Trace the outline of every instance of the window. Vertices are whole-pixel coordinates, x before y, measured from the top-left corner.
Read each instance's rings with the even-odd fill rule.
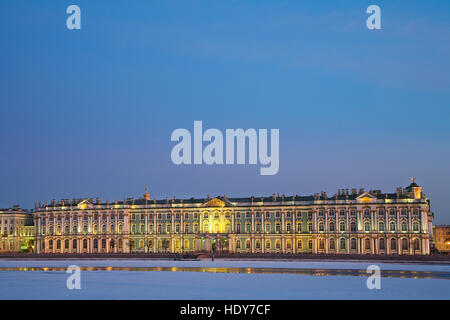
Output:
[[[415,251],[420,250],[420,245],[419,238],[418,240],[417,238],[413,240],[414,245],[414,249]]]
[[[302,249],[302,240],[298,240],[297,243],[297,247],[298,249]]]
[[[270,224],[271,223],[267,222],[266,221],[265,228],[266,233],[269,233],[270,231]]]
[[[382,237],[379,241],[379,246],[381,250],[384,250],[385,248],[385,239],[383,238]]]
[[[324,215],[324,211],[325,210],[321,209],[319,211],[319,217],[323,217]]]
[[[408,240],[405,238],[403,238],[402,241],[402,250],[408,250]]]
[[[350,226],[351,232],[356,232],[356,223],[355,222],[351,222]]]
[[[312,232],[312,224],[310,221],[308,224],[308,232]]]
[[[320,222],[319,225],[319,232],[323,232],[324,230],[324,226],[323,222]]]
[[[184,225],[184,233],[189,233],[189,225],[190,224],[186,223]]]
[[[302,232],[302,224],[303,223],[299,222],[297,224],[297,232],[300,233]]]
[[[340,222],[339,230],[342,232],[346,231],[345,230],[345,223],[344,222]]]
[[[236,232],[239,233],[241,232],[240,224],[239,221],[236,225]]]
[[[286,247],[288,250],[292,249],[292,244],[291,240],[287,240],[286,243]]]
[[[371,246],[371,242],[369,238],[366,238],[365,241],[365,249],[368,250],[369,250]]]
[[[335,223],[334,222],[330,222],[329,226],[330,232],[334,232],[335,230]]]
[[[364,230],[366,231],[370,231],[370,223],[369,222],[365,222],[364,225]]]
[[[291,212],[290,211],[286,213],[286,218],[291,218]]]
[[[261,247],[261,241],[260,240],[256,240],[256,245],[255,243],[256,249],[260,249]]]
[[[395,238],[392,238],[391,241],[391,250],[396,250],[397,246],[397,242]]]
[[[407,231],[408,229],[407,223],[406,222],[402,222],[401,226],[401,230],[403,231]]]
[[[266,212],[265,214],[265,218],[268,219],[270,218],[270,212]]]
[[[357,248],[357,243],[355,238],[352,238],[351,241],[351,248],[352,250],[356,250]]]
[[[245,231],[246,233],[250,233],[251,231],[251,226],[249,222],[247,222],[245,226]]]
[[[384,222],[380,222],[379,225],[379,231],[385,231],[385,227]]]
[[[286,226],[286,231],[287,233],[291,233],[292,229],[291,231],[291,223],[287,223]]]
[[[416,220],[413,224],[413,231],[417,232],[418,230],[419,232],[419,224]]]
[[[340,215],[341,217],[345,217],[345,210],[340,210]]]
[[[340,249],[342,250],[346,249],[346,242],[345,238],[341,238],[340,241]]]
[[[266,240],[265,248],[268,249],[272,248],[271,247],[271,245],[270,240]]]
[[[278,210],[276,213],[276,218],[280,218],[281,216],[281,214]]]
[[[279,222],[278,221],[275,225],[275,230],[278,234],[281,230],[281,226]]]
[[[309,240],[308,243],[308,247],[311,251],[313,247],[313,243],[312,240]]]
[[[256,225],[256,232],[259,233],[261,232],[261,226],[259,222],[257,222]]]
[[[169,222],[166,226],[166,231],[167,233],[171,233],[171,225]]]
[[[281,244],[280,240],[276,240],[276,244],[275,245],[276,249],[280,249],[281,248]]]
[[[246,242],[246,249],[250,249],[251,247],[251,243],[249,239],[247,239]]]
[[[242,241],[238,240],[236,242],[236,248],[239,249],[241,248],[241,242]]]
[[[330,240],[330,250],[335,250],[335,240],[336,239],[332,238]]]
[[[392,232],[396,231],[396,226],[395,222],[391,222],[390,225],[390,231]]]

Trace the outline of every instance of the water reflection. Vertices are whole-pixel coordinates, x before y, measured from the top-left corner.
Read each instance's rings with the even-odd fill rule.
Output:
[[[366,270],[352,269],[316,269],[294,268],[251,268],[247,267],[243,268],[237,267],[132,267],[110,266],[87,266],[79,268],[83,271],[155,271],[178,272],[197,272],[220,273],[264,274],[294,274],[318,276],[359,276],[368,277]],[[423,271],[386,270],[385,270],[381,270],[381,277],[396,278],[433,279],[441,279],[450,280],[450,273],[445,272]],[[0,271],[61,271],[65,272],[68,268],[64,267],[0,267]]]

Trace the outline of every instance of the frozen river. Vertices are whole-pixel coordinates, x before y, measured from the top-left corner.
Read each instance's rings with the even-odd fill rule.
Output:
[[[311,261],[257,261],[229,260],[200,261],[138,260],[0,260],[0,299],[450,299],[450,264],[412,264],[365,262]],[[369,265],[377,265],[381,271],[381,289],[368,290],[366,283],[369,275],[366,270]],[[67,290],[66,281],[72,274],[66,273],[66,268],[72,264],[80,267],[81,289]]]

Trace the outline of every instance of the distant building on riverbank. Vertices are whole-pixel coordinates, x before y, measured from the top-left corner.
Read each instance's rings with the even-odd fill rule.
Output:
[[[340,189],[335,195],[329,196],[324,192],[308,196],[274,194],[268,197],[229,198],[225,196],[201,198],[152,200],[148,191],[139,199],[129,198],[123,201],[103,202],[99,199],[54,200],[44,205],[39,204],[33,211],[35,230],[35,253],[97,253],[164,252],[181,253],[185,252],[274,253],[292,254],[301,253],[324,254],[365,254],[426,255],[430,254],[433,214],[430,208],[430,201],[413,179],[412,183],[405,188],[397,188],[396,193],[383,193],[379,190]]]
[[[33,216],[28,211],[23,209],[16,205],[11,208],[4,209],[0,209],[0,252],[11,252],[30,251],[33,247],[35,232],[33,222]]]
[[[436,250],[439,252],[444,253],[450,253],[450,225],[441,225],[437,226],[433,226],[433,238]]]

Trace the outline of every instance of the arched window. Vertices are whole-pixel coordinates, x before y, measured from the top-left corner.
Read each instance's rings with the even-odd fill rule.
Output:
[[[286,224],[286,231],[287,233],[291,233],[292,229],[291,228],[291,224],[292,223],[288,222]]]
[[[368,250],[369,250],[371,246],[371,242],[369,238],[366,238],[365,241],[365,249]]]
[[[56,249],[61,249],[61,242],[62,241],[58,240],[57,241]]]
[[[302,240],[298,239],[300,240],[297,240],[297,247],[298,249],[302,249]]]
[[[83,242],[83,249],[87,249],[88,247],[88,243],[87,239],[84,239]]]
[[[324,226],[323,222],[320,222],[319,225],[319,232],[323,232],[324,230]]]
[[[413,231],[418,232],[419,230],[419,224],[416,220],[414,223],[413,221]]]
[[[250,233],[251,231],[251,226],[250,222],[246,222],[245,227],[245,231],[246,233]]]
[[[94,239],[93,243],[93,247],[94,249],[98,249],[98,240],[96,239]]]
[[[166,226],[166,231],[167,233],[171,233],[172,229],[171,228],[171,223],[167,223]]]
[[[420,243],[419,239],[415,238],[413,241],[414,246],[414,250],[416,251],[420,250]]]
[[[391,238],[391,244],[390,246],[391,250],[396,250],[397,248],[397,242],[395,238]]]
[[[236,227],[236,233],[241,233],[241,227],[240,222],[237,222]]]
[[[356,250],[357,248],[357,243],[356,238],[352,238],[351,241],[351,248],[352,250]]]
[[[335,245],[335,240],[334,238],[330,238],[329,247],[330,245],[330,250],[335,250],[336,246]]]
[[[256,225],[256,232],[259,233],[261,232],[261,226],[260,222],[257,222]]]
[[[302,231],[302,224],[303,223],[299,222],[297,224],[297,233],[301,233]]]
[[[256,249],[260,249],[261,247],[261,241],[260,240],[256,240]]]
[[[270,224],[271,223],[267,222],[265,224],[265,229],[266,233],[269,233],[270,231]]]
[[[271,247],[271,245],[270,240],[266,240],[265,247],[266,249],[270,249]]]
[[[250,249],[251,247],[251,243],[249,239],[247,239],[246,242],[246,249]]]
[[[320,239],[319,242],[319,248],[320,250],[324,250],[325,246],[324,245],[324,239]]]
[[[408,229],[407,223],[404,221],[401,223],[401,230],[403,231],[407,231]]]
[[[77,247],[77,240],[75,239],[73,239],[72,244],[73,249],[76,249]]]
[[[275,245],[276,249],[280,249],[281,247],[281,243],[279,239],[277,239],[275,243]]]
[[[238,239],[236,242],[236,248],[239,249],[241,248],[241,241]]]
[[[402,250],[408,250],[408,240],[405,238],[403,238],[402,241]]]
[[[345,223],[344,222],[340,222],[339,229],[342,233],[343,232],[345,231]]]
[[[379,222],[379,231],[385,231],[385,227],[384,222]]]
[[[281,227],[279,222],[276,222],[275,229],[275,230],[278,234],[281,230]]]
[[[176,233],[180,233],[180,224],[178,223],[176,223],[175,227],[175,231]]]
[[[102,239],[101,246],[102,244],[102,249],[106,249],[107,245],[106,247],[106,239]]]
[[[385,240],[384,238],[380,238],[379,242],[379,246],[381,250],[384,250],[385,248]]]
[[[186,223],[184,225],[184,233],[187,234],[189,233],[189,225],[190,224]]]
[[[395,222],[390,222],[390,231],[392,232],[396,231],[396,226]]]
[[[286,242],[286,248],[290,250],[291,248],[292,250],[292,243],[290,239],[289,238]]]
[[[364,225],[364,230],[366,231],[370,231],[370,223],[369,222],[365,222]]]
[[[340,248],[341,250],[345,250],[346,248],[346,239],[344,238],[340,238]]]
[[[356,232],[356,223],[355,222],[351,222],[350,226],[351,232]]]
[[[151,233],[153,232],[153,223],[149,223],[148,228],[148,232]]]
[[[329,224],[329,228],[330,232],[334,232],[335,230],[335,223],[334,222],[330,222]]]
[[[308,246],[309,250],[312,250],[313,246],[313,241],[311,240],[308,241]]]

